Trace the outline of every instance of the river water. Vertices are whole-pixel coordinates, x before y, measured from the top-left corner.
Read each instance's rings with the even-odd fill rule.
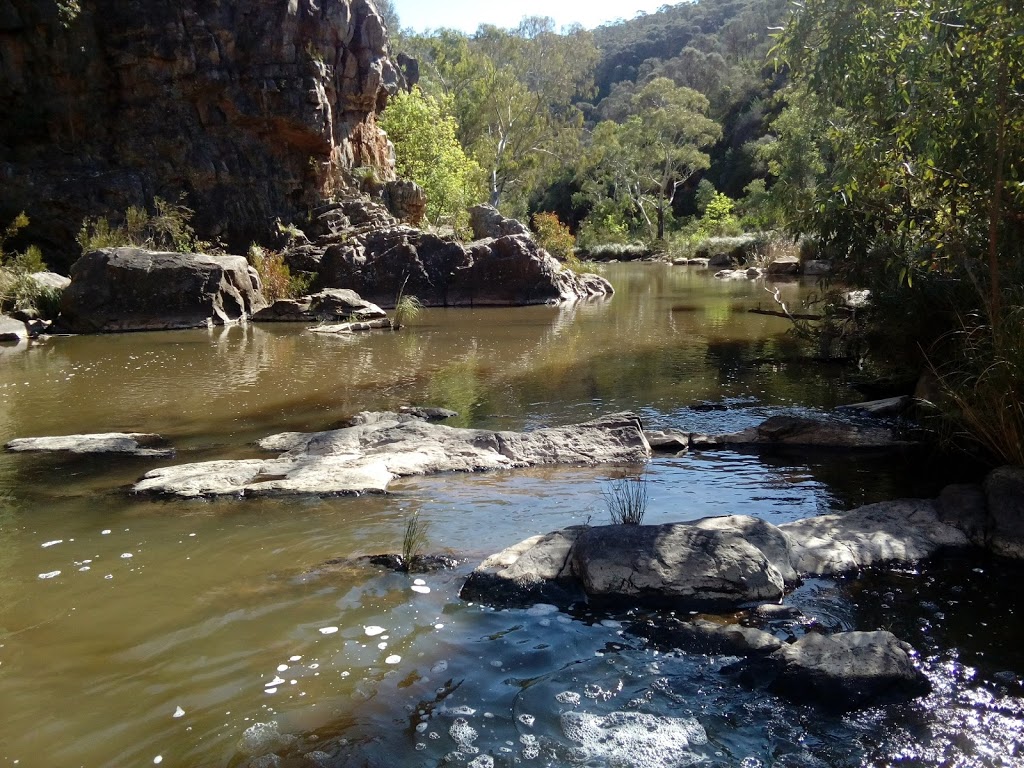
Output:
[[[980,766],[1024,765],[1023,624],[1015,590],[1024,570],[973,556],[837,582],[807,582],[791,599],[828,628],[891,629],[917,646],[934,692],[919,702],[839,718],[742,688],[720,671],[731,659],[658,651],[628,632],[635,615],[591,615],[550,609],[496,610],[459,600],[461,580],[483,557],[535,533],[608,517],[601,492],[625,474],[647,473],[651,498],[647,523],[733,513],[757,515],[775,523],[903,495],[932,495],[957,473],[930,471],[926,458],[758,457],[729,452],[654,459],[647,467],[558,468],[403,480],[382,497],[180,501],[131,496],[127,488],[147,470],[169,463],[260,455],[252,442],[277,431],[329,429],[360,411],[429,404],[458,410],[456,425],[519,430],[568,423],[619,410],[637,410],[648,427],[733,432],[780,412],[814,412],[857,400],[843,369],[799,364],[786,321],[745,311],[773,303],[761,282],[715,282],[706,271],[661,265],[610,265],[605,272],[618,291],[611,301],[560,308],[426,310],[406,329],[338,339],[283,325],[56,339],[24,349],[0,348],[0,442],[24,436],[113,431],[159,432],[178,449],[175,459],[0,455],[0,765],[64,767],[173,765],[490,766]],[[428,550],[458,557],[458,568],[413,577],[362,567],[318,567],[327,560],[398,550],[409,514],[427,521]],[[783,284],[786,299],[796,302],[814,286]]]

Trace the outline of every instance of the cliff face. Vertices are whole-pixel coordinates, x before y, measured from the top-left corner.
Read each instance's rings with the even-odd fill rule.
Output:
[[[55,0],[0,0],[0,225],[24,208],[33,221],[26,238],[42,245],[50,265],[65,269],[78,254],[74,239],[84,216],[117,216],[130,205],[146,205],[157,195],[174,202],[184,192],[200,237],[220,237],[237,249],[269,231],[275,216],[286,220],[315,204],[339,182],[343,171],[363,166],[377,167],[378,177],[393,178],[393,157],[387,138],[376,126],[375,115],[400,86],[401,76],[388,58],[387,35],[381,18],[369,0],[84,0],[74,18],[60,11]]]

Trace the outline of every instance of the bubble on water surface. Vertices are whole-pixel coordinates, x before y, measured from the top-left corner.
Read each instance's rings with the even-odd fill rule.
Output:
[[[443,629],[445,625],[441,623],[439,623],[434,625],[434,628],[438,630]]]
[[[480,755],[475,758],[468,764],[470,768],[493,768],[494,764],[493,757],[485,754],[484,755]]]
[[[383,650],[387,648],[388,645],[387,642],[382,642],[377,644],[379,645],[377,646],[379,650]]]
[[[181,706],[177,706],[173,715],[174,718],[179,718],[185,715],[185,711]]]
[[[568,704],[575,706],[579,704],[581,700],[580,694],[572,691],[564,691],[555,696],[556,701],[564,704]]]
[[[415,731],[418,733],[424,733],[427,729],[429,725],[425,722],[419,722],[415,727]]]
[[[400,663],[402,657],[399,655],[391,655],[386,658],[385,661],[386,664],[392,665]]]
[[[133,553],[123,553],[119,556],[123,559],[129,559],[133,557]]]
[[[429,594],[431,590],[430,591],[430,587],[422,585],[413,585],[411,588],[412,591],[422,594]]]
[[[450,736],[460,748],[465,747],[472,746],[472,742],[478,738],[478,732],[469,723],[464,717],[457,717],[448,731]]]
[[[301,660],[302,656],[300,655],[294,655],[289,658],[290,663],[291,662],[296,662]]]
[[[285,671],[289,668],[287,664],[279,664],[276,671],[281,672]]]
[[[619,711],[605,716],[579,712],[566,712],[561,715],[560,724],[566,738],[578,745],[585,761],[607,762],[611,764],[642,766],[646,768],[674,768],[692,765],[703,761],[703,757],[691,751],[690,746],[707,744],[707,735],[702,726],[694,719],[657,716],[644,713]]]
[[[327,627],[323,627],[319,629],[320,634],[328,635],[339,632],[339,628],[336,626],[331,626]]]
[[[39,579],[50,579],[60,575],[61,571],[59,570],[49,572],[37,574]]]
[[[432,674],[438,674],[442,673],[447,670],[448,666],[448,662],[445,660],[440,660],[433,665],[430,670]]]
[[[265,687],[276,686],[281,684],[285,682],[285,680],[279,676],[275,676],[272,680],[264,684]]]
[[[366,635],[372,637],[383,634],[386,630],[385,628],[376,625],[364,626],[364,631]]]
[[[528,714],[521,714],[518,718],[519,722],[528,727],[532,727],[535,722],[535,716]]]
[[[41,548],[46,548],[54,546],[63,543],[63,540],[51,540],[53,541],[48,541],[41,544]]]
[[[153,758],[153,764],[158,764],[162,763],[163,759],[162,755],[158,755]]]
[[[526,610],[527,615],[534,616],[543,616],[558,613],[559,611],[557,606],[550,604],[538,603]]]
[[[105,529],[101,531],[101,535],[108,535],[112,533],[111,529]]]
[[[423,579],[419,578],[418,578],[414,580],[413,584],[416,585],[421,586],[426,584],[426,583]]]
[[[256,757],[288,747],[295,742],[295,737],[279,733],[279,725],[275,720],[264,723],[255,723],[244,731],[237,745],[238,751],[247,756]]]

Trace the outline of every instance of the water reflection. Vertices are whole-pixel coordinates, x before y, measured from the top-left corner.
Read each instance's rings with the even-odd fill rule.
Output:
[[[489,611],[456,597],[465,574],[482,557],[534,533],[608,518],[602,492],[627,468],[540,468],[519,472],[404,479],[383,497],[164,501],[130,496],[125,489],[158,461],[0,454],[0,700],[11,702],[0,725],[0,763],[25,765],[130,765],[228,765],[256,742],[244,735],[258,723],[279,724],[251,732],[296,759],[322,747],[334,765],[432,765],[464,746],[462,765],[485,756],[502,765],[537,751],[537,764],[606,759],[564,730],[558,694],[578,693],[588,715],[604,718],[623,709],[663,718],[665,727],[703,728],[708,743],[688,738],[686,750],[710,764],[840,765],[898,755],[903,736],[879,737],[924,728],[953,729],[929,710],[900,725],[899,714],[822,722],[807,710],[739,692],[719,679],[717,659],[655,656],[606,617],[571,616],[550,611]],[[618,294],[610,301],[555,308],[427,310],[406,330],[329,338],[287,325],[57,339],[0,359],[0,442],[21,436],[119,430],[156,431],[171,437],[181,461],[258,455],[252,441],[273,432],[331,427],[359,411],[426,403],[458,410],[461,425],[514,429],[577,421],[614,410],[636,409],[651,427],[722,432],[742,429],[785,407],[815,410],[855,399],[839,370],[757,361],[790,358],[800,350],[785,321],[745,311],[769,300],[758,282],[716,282],[701,271],[648,264],[607,268]],[[652,461],[648,467],[649,522],[692,519],[712,514],[754,514],[777,523],[852,504],[918,492],[945,478],[923,470],[928,458],[906,457],[909,470],[872,458],[760,457],[724,451]],[[368,567],[321,568],[326,561],[399,550],[407,517],[416,512],[430,525],[428,547],[464,558],[457,569],[412,578]],[[837,587],[802,597],[831,621],[870,626],[895,619],[836,607]],[[977,664],[959,626],[930,645],[936,679],[954,680],[952,647],[964,644],[966,664]],[[961,721],[971,712],[1011,712],[1018,692],[1007,690],[988,703],[963,705]],[[585,720],[587,733],[611,727],[620,742],[630,722]],[[587,684],[611,690],[623,685],[607,702],[587,697]],[[961,687],[974,702],[984,692],[966,680]],[[989,748],[1004,748],[1016,737],[991,737]],[[785,285],[789,301],[808,287]]]

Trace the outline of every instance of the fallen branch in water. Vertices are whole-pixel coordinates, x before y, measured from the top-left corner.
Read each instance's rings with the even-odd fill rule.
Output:
[[[769,310],[757,308],[750,308],[747,312],[756,314],[772,316],[793,320],[818,321],[823,319],[823,315],[813,314],[791,313],[790,312]]]

